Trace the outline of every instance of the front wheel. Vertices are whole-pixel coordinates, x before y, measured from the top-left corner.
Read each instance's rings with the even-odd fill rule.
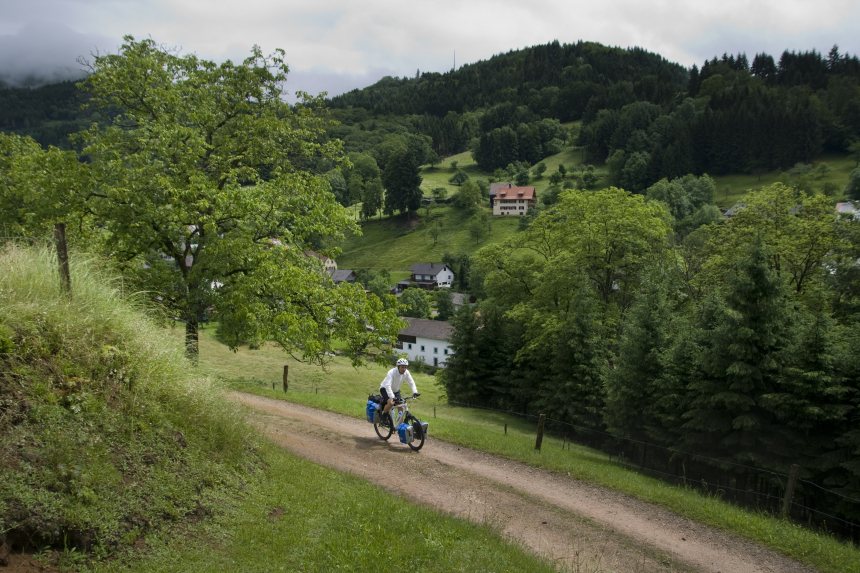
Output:
[[[426,437],[421,421],[413,416],[411,421],[413,430],[412,435],[412,441],[407,445],[414,451],[419,451],[423,447]]]
[[[393,432],[393,429],[390,424],[390,415],[388,425],[382,425],[382,416],[381,414],[375,418],[373,425],[374,425],[374,429],[379,438],[383,440],[388,440],[391,436]]]

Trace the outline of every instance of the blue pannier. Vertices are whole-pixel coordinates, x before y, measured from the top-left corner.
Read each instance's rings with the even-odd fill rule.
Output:
[[[373,423],[374,421],[375,414],[378,408],[379,408],[379,404],[369,399],[366,406],[366,415],[368,423]]]

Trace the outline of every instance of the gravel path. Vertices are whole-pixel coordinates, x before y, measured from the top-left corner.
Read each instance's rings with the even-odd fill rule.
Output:
[[[560,570],[599,572],[663,572],[690,571],[716,573],[808,573],[814,570],[770,550],[626,495],[577,481],[569,477],[435,440],[431,423],[429,440],[418,454],[396,441],[396,435],[387,443],[378,439],[371,425],[361,420],[324,412],[282,401],[236,392],[229,396],[248,407],[249,420],[275,443],[300,456],[320,464],[365,478],[393,493],[474,522],[490,524],[507,537],[558,564]],[[404,480],[387,469],[399,463],[408,464],[409,472],[422,478]]]

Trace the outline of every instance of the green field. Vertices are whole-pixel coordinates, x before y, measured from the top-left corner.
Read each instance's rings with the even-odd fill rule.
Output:
[[[478,243],[468,229],[469,215],[447,205],[440,205],[422,209],[410,217],[400,216],[368,221],[362,224],[363,236],[347,238],[342,254],[337,258],[339,268],[389,270],[394,281],[409,277],[411,265],[420,262],[441,262],[444,253],[459,254],[469,254],[486,244],[502,241],[516,233],[519,226],[519,218],[505,217],[491,217],[489,234]],[[431,232],[432,225],[441,224],[439,237],[435,244]]]

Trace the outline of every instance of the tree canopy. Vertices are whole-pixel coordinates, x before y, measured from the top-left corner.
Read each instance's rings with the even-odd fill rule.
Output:
[[[190,55],[178,55],[147,40],[138,41],[128,35],[118,53],[96,56],[84,85],[94,109],[111,111],[111,121],[94,125],[79,136],[89,168],[92,188],[86,191],[87,209],[100,224],[106,251],[121,264],[124,271],[186,325],[187,351],[193,356],[197,354],[198,323],[206,317],[217,317],[223,336],[232,346],[247,340],[272,340],[304,359],[322,362],[331,351],[334,337],[344,341],[354,359],[384,351],[399,323],[392,311],[383,310],[381,302],[354,285],[333,285],[316,258],[305,253],[358,230],[346,212],[335,200],[324,172],[343,158],[339,144],[324,136],[326,121],[316,108],[320,101],[307,98],[292,108],[284,102],[283,87],[288,70],[280,50],[266,57],[256,46],[243,62],[218,64]]]

